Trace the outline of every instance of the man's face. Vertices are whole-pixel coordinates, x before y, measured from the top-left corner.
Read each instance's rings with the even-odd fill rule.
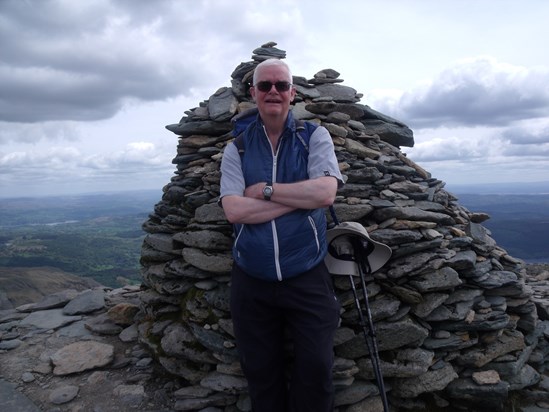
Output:
[[[281,66],[268,66],[260,69],[256,84],[250,91],[258,107],[259,112],[262,117],[281,117],[285,119],[288,112],[290,104],[294,99],[296,91],[292,85],[287,91],[280,91],[273,85],[279,82],[291,83],[291,79],[289,79],[289,75],[285,67]],[[269,82],[273,84],[268,91],[261,91],[258,85],[262,82]]]

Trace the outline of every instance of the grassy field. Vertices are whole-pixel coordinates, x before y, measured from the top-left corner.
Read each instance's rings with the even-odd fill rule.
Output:
[[[159,199],[158,191],[126,194],[94,195],[37,199],[13,199],[0,201],[0,267],[53,267],[81,276],[91,278],[104,285],[114,287],[124,283],[140,283],[140,268],[139,261],[144,233],[140,227]]]
[[[37,267],[44,266],[55,267],[80,276],[89,277],[106,286],[119,286],[118,278],[124,278],[132,282],[140,282],[139,261],[141,246],[144,235],[140,227],[146,216],[136,217],[115,217],[92,219],[88,221],[50,225],[21,226],[13,228],[3,228],[0,238],[0,267]]]

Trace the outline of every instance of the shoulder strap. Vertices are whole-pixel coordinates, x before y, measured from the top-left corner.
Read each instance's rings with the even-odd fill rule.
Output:
[[[243,132],[239,133],[241,134],[236,135],[238,136],[234,139],[234,143],[238,150],[238,152],[242,157],[245,151],[244,146],[244,141]]]
[[[245,110],[232,118],[231,122],[233,125],[232,135],[237,136],[244,132],[248,125],[256,119],[258,112],[257,106],[249,109]]]
[[[309,150],[309,148],[310,134],[309,134],[304,121],[300,120],[295,120],[296,133],[296,137],[299,139],[303,146],[308,156]]]

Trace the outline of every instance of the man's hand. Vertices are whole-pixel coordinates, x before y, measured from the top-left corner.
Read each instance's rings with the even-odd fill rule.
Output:
[[[263,192],[264,187],[267,185],[267,182],[260,182],[258,183],[257,183],[247,187],[244,192],[244,197],[259,199],[264,199]]]

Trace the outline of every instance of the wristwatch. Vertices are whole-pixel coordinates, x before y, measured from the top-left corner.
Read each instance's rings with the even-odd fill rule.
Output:
[[[263,195],[265,200],[271,200],[274,190],[273,187],[271,183],[267,183],[267,184],[263,189]]]

